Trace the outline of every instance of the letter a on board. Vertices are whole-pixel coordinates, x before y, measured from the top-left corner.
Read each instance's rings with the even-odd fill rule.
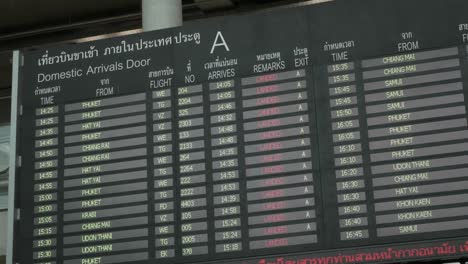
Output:
[[[213,54],[216,47],[222,46],[229,52],[230,50],[221,32],[219,31],[218,31],[215,38],[210,54]]]

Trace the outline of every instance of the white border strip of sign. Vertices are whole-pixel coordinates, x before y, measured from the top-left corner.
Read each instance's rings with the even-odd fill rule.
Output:
[[[16,49],[13,53],[12,94],[11,95],[11,120],[10,147],[11,151],[10,156],[8,196],[8,218],[7,241],[6,264],[13,264],[14,236],[14,229],[16,220],[15,215],[16,211],[15,206],[15,181],[17,165],[16,144],[18,109],[18,99],[19,79],[20,57],[20,51]]]

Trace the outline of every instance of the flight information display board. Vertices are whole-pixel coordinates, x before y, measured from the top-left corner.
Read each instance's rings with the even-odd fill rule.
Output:
[[[108,263],[217,263],[274,264],[393,262],[466,256],[468,251],[468,126],[467,122],[468,64],[468,2],[464,0],[362,1],[347,0],[253,15],[212,19],[187,24],[183,27],[85,43],[23,50],[19,72],[17,150],[19,163],[16,172],[16,207],[19,213],[15,226],[14,262],[22,264],[33,263],[95,264]]]

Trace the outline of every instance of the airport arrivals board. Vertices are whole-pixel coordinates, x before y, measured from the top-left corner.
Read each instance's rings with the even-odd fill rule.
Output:
[[[22,264],[37,263],[91,264],[110,263],[211,263],[282,264],[390,262],[461,257],[468,255],[468,135],[467,116],[468,70],[468,2],[464,0],[368,0],[362,1],[346,0],[252,15],[218,18],[188,23],[182,27],[92,42],[22,50],[19,71],[16,188],[17,220],[15,224],[14,262]]]

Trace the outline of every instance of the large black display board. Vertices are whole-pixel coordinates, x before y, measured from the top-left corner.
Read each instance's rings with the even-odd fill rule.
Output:
[[[468,4],[465,0],[361,1],[347,0],[256,15],[213,19],[187,24],[183,27],[87,43],[23,51],[19,88],[18,152],[22,162],[17,171],[16,207],[20,209],[20,219],[15,225],[14,261],[18,263],[205,263],[348,263],[452,258],[466,255],[468,248],[468,134],[466,110],[467,81]]]

